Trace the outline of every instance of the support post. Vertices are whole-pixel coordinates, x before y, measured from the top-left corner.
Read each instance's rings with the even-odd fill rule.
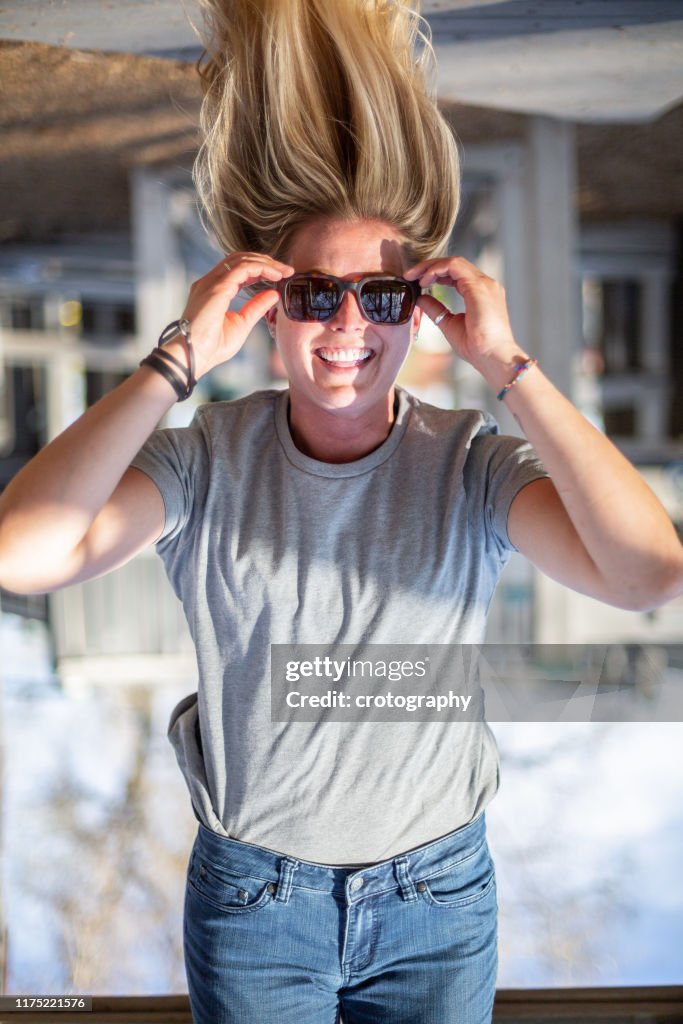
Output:
[[[155,345],[163,327],[171,321],[180,317],[187,298],[186,274],[171,216],[172,188],[162,171],[140,167],[132,170],[130,179],[132,203],[132,231],[134,256],[136,271],[136,316],[138,345],[140,358],[147,354]]]
[[[545,374],[567,397],[572,398],[573,363],[580,346],[580,323],[581,301],[579,270],[577,255],[577,217],[575,203],[576,171],[575,131],[573,123],[542,116],[534,116],[529,120],[528,139],[528,202],[529,218],[527,242],[528,264],[529,348]],[[571,624],[568,620],[569,592],[537,571],[534,575],[535,641],[539,643],[561,643],[571,641]]]

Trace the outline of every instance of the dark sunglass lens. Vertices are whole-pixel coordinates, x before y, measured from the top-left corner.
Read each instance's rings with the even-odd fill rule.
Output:
[[[361,301],[365,312],[370,320],[375,323],[399,324],[406,321],[412,313],[413,305],[412,293],[408,285],[400,281],[388,281],[377,280],[366,282],[361,289]]]
[[[335,282],[325,278],[302,278],[293,278],[287,285],[287,306],[288,314],[294,319],[300,321],[324,321],[330,319],[336,309],[338,301],[338,290]]]

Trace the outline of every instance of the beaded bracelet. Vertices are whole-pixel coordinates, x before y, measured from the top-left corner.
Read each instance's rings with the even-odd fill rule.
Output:
[[[507,393],[531,367],[538,364],[538,360],[534,358],[530,358],[524,362],[516,365],[514,375],[507,385],[505,385],[497,395],[497,400],[502,400]]]
[[[190,327],[189,321],[183,318],[170,323],[161,333],[157,347],[148,356],[141,360],[140,365],[147,365],[159,372],[173,387],[180,402],[190,397],[197,383],[194,375],[195,369],[194,353],[191,342]],[[169,352],[162,347],[167,342],[175,339],[179,334],[181,337],[187,361],[186,367]],[[174,372],[170,363],[180,369],[185,375],[184,381]]]

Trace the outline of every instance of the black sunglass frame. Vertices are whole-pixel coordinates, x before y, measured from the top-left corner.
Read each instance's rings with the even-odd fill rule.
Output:
[[[283,310],[286,316],[295,322],[329,322],[337,313],[347,292],[352,292],[355,296],[358,307],[364,319],[376,326],[386,325],[395,326],[406,323],[413,314],[417,301],[423,290],[417,281],[409,281],[399,275],[389,274],[371,274],[363,276],[355,281],[346,281],[331,274],[316,273],[298,273],[282,280],[276,286],[281,298]],[[399,320],[376,320],[367,315],[362,303],[361,291],[365,284],[377,281],[385,282],[392,281],[399,282],[408,288],[412,300],[408,313]],[[337,300],[335,306],[324,314],[311,319],[292,316],[289,310],[289,285],[302,280],[308,281],[315,280],[332,281],[337,288]]]

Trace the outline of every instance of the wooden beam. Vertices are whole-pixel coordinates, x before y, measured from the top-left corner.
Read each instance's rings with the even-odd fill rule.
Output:
[[[497,992],[494,1007],[493,1022],[539,1022],[597,1024],[609,1022],[624,1024],[679,1024],[683,1021],[683,986],[635,986],[626,987],[523,989],[502,989]],[[166,996],[93,996],[91,1012],[0,1012],[0,1024],[19,1018],[26,1024],[192,1024],[189,999],[186,995]]]

